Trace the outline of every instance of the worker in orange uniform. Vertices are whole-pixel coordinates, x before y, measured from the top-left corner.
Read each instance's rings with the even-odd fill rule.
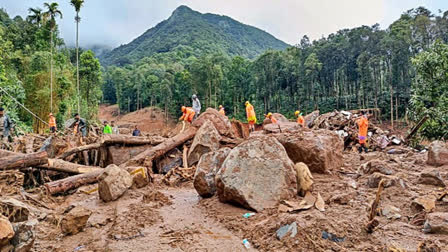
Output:
[[[183,115],[178,119],[185,122],[185,121],[190,123],[192,122],[195,115],[195,111],[192,109],[194,108],[182,106],[181,109],[181,110],[183,113]]]
[[[297,123],[303,127],[305,127],[305,122],[304,117],[303,117],[301,112],[298,109],[296,112],[295,110],[295,115],[297,118]]]
[[[364,111],[361,111],[361,118],[357,120],[357,122],[359,129],[359,135],[358,133],[360,147],[358,149],[359,153],[362,153],[363,148],[366,153],[369,151],[366,144],[367,140],[368,127],[369,123],[368,118]]]
[[[273,124],[277,124],[278,122],[276,118],[275,120],[275,118],[270,111],[267,115],[264,116],[269,119],[270,119]]]
[[[221,105],[219,105],[219,113],[224,116],[226,115],[225,112],[225,110],[223,106]]]
[[[56,119],[52,113],[50,113],[49,116],[49,123],[50,131],[51,133],[55,133],[57,130],[57,128]]]
[[[249,130],[250,132],[254,132],[255,130],[255,125],[257,121],[256,115],[254,109],[254,107],[248,102],[250,101],[246,101],[245,103],[246,109],[246,114],[249,125]]]

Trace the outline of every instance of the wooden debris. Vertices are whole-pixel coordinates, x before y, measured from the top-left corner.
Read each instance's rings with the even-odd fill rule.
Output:
[[[98,177],[104,172],[101,168],[100,170],[68,177],[64,179],[59,180],[47,183],[44,185],[48,192],[48,193],[52,195],[60,193],[64,193],[70,190],[72,190],[84,185],[88,184],[95,183],[98,181]]]
[[[382,192],[384,188],[384,180],[381,180],[379,183],[378,188],[375,199],[372,203],[370,209],[369,215],[368,218],[368,222],[366,226],[366,229],[367,233],[372,233],[374,228],[377,226],[378,226],[379,222],[375,219],[376,213],[377,215],[377,210]]]
[[[29,154],[13,155],[8,157],[0,158],[0,170],[8,170],[15,169],[24,168],[42,165],[47,163],[48,159],[47,152],[38,152],[36,153]]]

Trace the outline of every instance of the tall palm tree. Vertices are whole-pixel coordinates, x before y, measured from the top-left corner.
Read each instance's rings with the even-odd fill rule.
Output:
[[[29,8],[28,11],[30,15],[28,15],[27,20],[29,22],[33,24],[36,24],[39,28],[44,21],[44,15],[42,11],[42,9],[38,8]]]
[[[85,0],[71,0],[70,2],[73,7],[75,8],[76,14],[75,18],[76,26],[76,56],[77,76],[77,84],[78,102],[78,114],[80,114],[80,93],[79,74],[79,24],[81,20],[79,13],[83,5],[84,1]]]
[[[50,71],[50,91],[51,97],[50,108],[50,112],[53,112],[53,36],[54,30],[56,26],[56,18],[59,17],[62,19],[62,12],[57,8],[59,7],[58,3],[55,2],[50,4],[48,3],[44,3],[44,7],[48,10],[44,13],[44,18],[48,19],[50,30],[50,47],[51,53],[50,66],[51,64]]]

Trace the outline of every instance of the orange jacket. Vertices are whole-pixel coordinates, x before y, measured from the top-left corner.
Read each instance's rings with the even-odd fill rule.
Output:
[[[221,108],[219,111],[220,114],[225,116],[225,112],[224,108]]]
[[[273,124],[277,124],[278,123],[277,119],[275,119],[272,115],[270,119]]]
[[[182,116],[181,116],[179,120],[188,121],[188,122],[192,122],[193,118],[194,118],[195,112],[191,107],[187,107],[185,111]]]
[[[54,116],[50,116],[49,121],[49,126],[52,127],[56,127],[56,120]]]
[[[298,116],[297,121],[297,123],[303,127],[305,126],[305,121],[303,116]]]
[[[253,121],[252,122],[256,123],[257,119],[256,120],[256,116],[253,106],[250,104],[249,103],[246,107],[246,113],[248,122],[249,122]]]
[[[357,121],[357,122],[359,129],[359,142],[361,143],[365,143],[367,138],[368,126],[369,123],[367,117],[363,116]]]

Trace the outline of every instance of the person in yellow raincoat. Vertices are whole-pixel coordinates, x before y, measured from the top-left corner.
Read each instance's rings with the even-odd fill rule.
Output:
[[[226,115],[225,112],[225,108],[221,105],[219,105],[219,112],[220,114],[225,116]]]
[[[254,107],[248,102],[250,101],[246,101],[245,104],[246,108],[246,112],[247,120],[249,124],[249,130],[250,132],[254,132],[255,130],[255,125],[257,121],[256,115],[254,109]]]
[[[357,122],[359,129],[359,135],[358,133],[360,147],[358,149],[359,153],[362,153],[363,149],[367,154],[368,150],[367,145],[366,146],[367,141],[368,127],[369,123],[368,118],[364,111],[361,111],[361,118],[357,120]]]
[[[271,112],[269,112],[265,117],[271,120],[272,124],[276,124],[278,123],[277,119],[273,116]]]

